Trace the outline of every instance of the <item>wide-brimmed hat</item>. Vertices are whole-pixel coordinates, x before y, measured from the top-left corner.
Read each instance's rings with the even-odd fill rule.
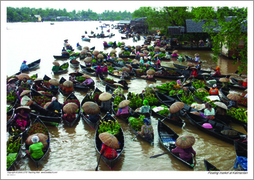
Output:
[[[173,53],[177,53],[179,51],[175,50],[174,49]]]
[[[84,60],[84,62],[88,63],[92,62],[93,58],[91,57],[86,57]]]
[[[100,108],[97,103],[90,101],[88,101],[84,103],[82,107],[83,111],[87,114],[90,115],[94,115],[99,113],[100,112]]]
[[[30,78],[28,74],[22,73],[18,75],[17,74],[17,78],[20,80],[23,80],[24,78],[29,79]]]
[[[21,97],[30,93],[31,93],[31,90],[25,90],[20,94],[20,98]]]
[[[220,78],[219,81],[222,82],[229,82],[229,79],[227,78]]]
[[[32,112],[31,111],[30,107],[28,106],[21,106],[15,109],[15,113],[16,113],[22,109],[28,113]]]
[[[112,94],[105,92],[101,93],[99,96],[99,100],[103,101],[107,101],[111,99],[112,98]]]
[[[151,69],[150,69],[145,72],[149,75],[154,75],[155,73],[155,71]]]
[[[114,54],[118,51],[115,50],[111,50],[110,54]]]
[[[87,79],[91,79],[91,76],[84,74],[81,76]]]
[[[129,71],[130,69],[126,67],[121,68],[124,70],[122,71]]]
[[[123,108],[129,105],[131,102],[130,100],[124,100],[119,103],[118,108]]]
[[[197,53],[194,54],[196,55],[194,56],[199,57],[199,54]]]
[[[234,101],[238,101],[240,98],[241,97],[237,94],[235,93],[231,93],[227,95],[227,98]]]
[[[83,50],[79,53],[82,55],[83,55],[87,54],[87,50]]]
[[[33,81],[35,82],[39,81],[43,81],[43,79],[41,78],[37,78]]]
[[[175,142],[175,145],[180,148],[185,149],[192,147],[192,146],[195,142],[195,138],[193,136],[189,135],[185,135],[178,137]]]
[[[86,46],[82,49],[89,50],[89,48],[90,47]]]
[[[176,102],[174,103],[170,106],[169,111],[171,113],[175,113],[179,111],[183,108],[185,104],[182,102]]]
[[[167,51],[163,48],[160,48],[161,53],[162,52],[163,52]]]
[[[9,83],[12,81],[17,81],[17,79],[15,78],[11,78],[8,80],[8,84]]]
[[[79,108],[77,104],[72,102],[67,103],[63,108],[63,111],[68,114],[70,114],[75,113],[78,109]]]
[[[119,83],[115,83],[112,85],[120,86],[121,87],[125,87],[121,84]]]
[[[59,85],[59,81],[57,79],[53,78],[49,80],[49,82],[51,85],[58,86]]]
[[[97,51],[96,49],[94,52],[93,50],[93,55],[97,56],[99,53],[98,49]]]
[[[54,65],[56,66],[60,66],[59,62],[54,61],[53,64]]]
[[[71,81],[65,81],[63,84],[63,86],[68,87],[72,87],[73,86],[73,82]]]
[[[102,142],[103,143],[109,147],[114,149],[118,149],[119,147],[119,142],[115,136],[109,133],[105,132],[100,134],[99,133],[99,138]]]
[[[36,135],[34,135],[31,140],[33,143],[38,143],[39,141],[39,137]]]
[[[100,53],[97,57],[100,59],[103,59],[105,57],[101,54]]]
[[[48,109],[47,108],[51,103],[52,102],[48,102],[44,104],[46,105],[43,106],[44,109]]]
[[[214,102],[214,104],[221,108],[225,109],[226,111],[228,109],[226,105],[227,104],[225,104],[222,102]]]

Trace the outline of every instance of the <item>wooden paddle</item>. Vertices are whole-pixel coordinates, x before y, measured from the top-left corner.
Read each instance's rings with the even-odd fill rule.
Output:
[[[98,162],[97,167],[96,166],[95,171],[98,171],[98,168],[99,164],[102,154],[101,152]]]
[[[159,154],[149,157],[152,158],[156,158],[165,154],[168,154],[170,152],[167,152]]]

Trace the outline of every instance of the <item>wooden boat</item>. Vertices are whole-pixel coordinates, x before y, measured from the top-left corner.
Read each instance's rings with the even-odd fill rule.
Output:
[[[54,59],[58,60],[62,60],[69,59],[70,55],[65,56],[59,55],[53,55]]]
[[[48,145],[46,149],[47,150],[43,150],[44,154],[40,159],[35,159],[33,158],[29,155],[28,155],[30,158],[35,164],[38,169],[39,165],[42,161],[47,155],[49,151],[50,147],[50,138],[49,131],[47,131],[48,141]],[[33,123],[33,124],[38,123],[43,125],[45,129],[49,130],[48,129],[47,126],[43,123],[39,117],[37,117]],[[29,145],[26,144],[25,147],[26,145],[26,150],[29,150]],[[28,136],[27,137],[28,139]]]
[[[34,70],[38,68],[39,68],[39,67],[41,60],[42,59],[37,59],[39,60],[34,61],[31,63],[30,63],[26,65],[30,68],[27,70],[20,71],[22,72],[22,73]]]
[[[213,165],[205,159],[204,160],[205,170],[208,171],[221,171],[218,169]]]
[[[244,90],[244,88],[247,89],[247,85],[246,87],[242,85],[242,82],[241,84],[239,83],[240,79],[238,79],[231,77],[230,80],[231,78],[231,82],[233,85],[237,85],[243,88]],[[242,81],[243,81],[243,80],[242,79]]]
[[[195,58],[193,58],[189,56],[185,55],[185,59],[186,61],[194,63],[198,63],[200,61],[195,61]]]
[[[115,75],[114,73],[108,72],[108,74],[112,76],[120,79],[122,77],[119,75]],[[131,78],[130,74],[128,77],[124,77],[125,80],[130,80]]]
[[[30,88],[31,92],[31,96],[39,96],[37,95],[45,96],[51,98],[53,97],[53,94],[43,94],[36,90],[31,86],[31,90]],[[46,88],[45,91],[47,90]]]
[[[98,121],[95,123],[91,121],[90,120],[82,110],[80,114],[84,122],[86,122],[91,128],[95,130],[97,127],[99,123],[99,121]],[[85,102],[90,101],[95,102],[90,93],[87,93],[85,97],[83,99],[81,103],[81,108]]]
[[[194,167],[194,163],[193,158],[188,162],[180,158],[179,155],[172,153],[172,148],[173,150],[176,146],[175,145],[175,140],[179,137],[177,133],[175,132],[169,127],[161,121],[159,119],[158,123],[158,127],[157,125],[158,130],[159,140],[160,144],[175,158],[179,160],[181,162],[188,166],[189,168],[193,169]]]
[[[87,38],[81,38],[83,42],[84,41],[90,42],[91,39]]]
[[[59,71],[57,72],[53,72],[54,75],[57,75],[62,74],[68,72],[69,63],[67,62],[65,63],[63,63],[60,67]],[[64,67],[67,63],[68,67],[66,69],[62,69],[62,67]]]
[[[229,100],[227,97],[227,95],[230,93],[224,90],[220,89],[219,88],[219,93],[220,91],[219,95],[222,101],[228,102]],[[246,107],[247,107],[247,104],[244,104],[240,102],[242,101],[238,101],[238,105],[240,105]]]
[[[7,167],[7,171],[9,171],[13,170],[18,159],[21,154],[22,154],[21,147],[23,143],[23,138],[19,138],[21,139],[19,141],[20,145],[17,152],[13,152],[13,153],[17,153],[15,160],[13,162],[9,167],[8,169]],[[13,142],[18,138],[20,137],[18,136],[12,138],[12,142]]]
[[[91,68],[87,68],[87,67],[80,64],[81,70],[86,74],[91,75],[89,76],[94,76],[95,78],[96,74],[96,70],[95,70]]]
[[[118,134],[114,136],[118,139],[118,140],[120,144],[120,148],[118,149],[116,149],[117,155],[117,157],[111,160],[108,159],[102,155],[101,158],[107,165],[111,170],[112,170],[118,161],[123,152],[125,143],[124,136],[122,128],[120,128],[120,130]],[[100,152],[102,144],[101,140],[99,138],[98,127],[97,127],[95,135],[95,146],[96,150],[100,155]],[[115,122],[117,120],[109,114],[107,113],[102,119],[101,121],[108,121],[110,120]]]
[[[174,63],[172,64],[178,69],[184,70],[188,67],[186,66]],[[198,70],[198,74],[205,73],[211,74],[211,71],[203,70]]]
[[[247,144],[245,146],[245,144],[243,145],[235,141],[234,143],[235,151],[237,157],[235,158],[240,157],[246,157],[246,158],[248,157],[248,153]],[[241,166],[240,162],[239,164],[240,170],[247,171],[247,169]],[[238,167],[233,167],[236,168]]]
[[[245,90],[248,88],[246,87],[241,85],[235,84],[230,82],[230,83],[227,84],[228,88],[228,89],[223,88],[223,90],[235,89],[238,90]],[[220,75],[219,77],[217,76],[215,77],[213,77],[209,79],[205,79],[206,81],[209,80],[216,80],[216,83],[218,87],[222,87],[223,83],[218,80],[222,77]],[[231,79],[233,78],[231,77],[229,78]],[[228,79],[229,77],[229,76],[227,77]]]
[[[63,118],[64,122],[70,127],[71,127],[76,123],[77,123],[78,120],[80,120],[80,108],[81,110],[80,102],[76,96],[75,95],[73,91],[66,99],[64,102],[64,104],[67,104],[69,100],[78,100],[78,104],[79,108],[78,112],[74,115],[76,115],[76,118],[72,121],[70,122],[66,120]],[[64,113],[62,110],[62,115],[64,115]]]
[[[136,69],[133,69],[133,70],[135,73],[136,78],[139,79],[143,79],[149,81],[155,82],[158,81],[154,78],[150,78],[152,79],[145,77],[142,77],[143,75],[140,75],[138,74]],[[146,74],[144,74],[144,76],[146,76]]]
[[[53,95],[54,96],[58,95],[59,93],[59,87],[56,89],[51,89],[45,86],[45,90],[46,88],[48,92],[49,90]],[[51,78],[46,75],[43,77],[44,82],[45,81],[49,81]]]
[[[201,117],[191,113],[187,113],[186,117],[190,122],[193,125],[202,131],[212,136],[229,143],[233,144],[235,142],[233,141],[238,141],[239,143],[244,145],[244,143],[240,142],[240,141],[242,137],[240,136],[247,136],[247,135],[228,127],[218,122]],[[225,132],[223,135],[222,132],[224,130],[229,130],[235,133],[237,135],[225,135]],[[211,124],[213,128],[212,129],[208,129],[201,126],[205,123],[209,123]]]
[[[160,75],[159,73],[155,73],[154,76],[154,78],[171,79],[183,79],[186,77],[181,73],[177,71],[179,70],[172,70],[173,68],[172,69],[166,68],[162,68],[162,71],[164,71],[168,74],[164,75]],[[170,75],[169,71],[170,72],[175,72],[176,75]]]
[[[113,84],[118,82],[114,81],[114,83],[112,83],[112,84],[105,81],[105,77],[101,75],[99,77],[103,85],[107,85],[106,84],[114,88],[117,88],[117,86]],[[130,88],[127,86],[121,87],[125,90],[128,90]]]
[[[12,108],[12,110],[9,110],[7,113],[7,127],[9,125],[14,117],[15,113],[15,108]]]
[[[87,92],[90,90],[90,87],[86,85],[83,84],[73,83],[73,86],[74,90],[78,91]],[[68,96],[69,94],[64,92],[60,87],[59,90],[64,96]],[[61,77],[60,82],[59,80],[60,84],[61,84],[67,80],[63,77]]]
[[[70,67],[75,68],[75,69],[79,67],[80,63],[81,62],[76,63],[72,63],[72,59],[70,62]]]

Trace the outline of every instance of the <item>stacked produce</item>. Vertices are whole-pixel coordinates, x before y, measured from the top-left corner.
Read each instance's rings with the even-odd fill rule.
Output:
[[[204,81],[199,80],[195,79],[196,80],[192,81],[192,84],[195,89],[204,88],[205,88],[206,85],[205,85]]]
[[[138,94],[132,93],[131,94],[129,93],[128,92],[127,99],[131,101],[131,103],[129,105],[130,108],[135,109],[141,107],[143,104],[143,98],[140,97],[140,94],[136,93]]]
[[[46,103],[51,101],[51,98],[50,98],[46,96],[35,96],[33,97],[33,101],[34,101],[39,105],[42,107],[44,107],[44,106]]]
[[[168,107],[164,105],[160,105],[160,107],[164,108],[163,109],[159,111],[157,111],[157,113],[163,116],[168,117],[170,113],[169,110],[169,108]],[[157,106],[152,106],[152,109],[157,108]]]
[[[238,99],[238,104],[242,105],[247,106],[247,97],[243,97],[246,95],[241,95],[239,101]]]
[[[48,133],[48,129],[47,128],[42,125],[44,124],[39,123],[35,123],[32,125],[31,126],[28,132],[28,136],[38,133],[41,133],[47,135]]]
[[[118,105],[119,105],[121,101],[126,100],[124,99],[126,98],[121,95],[116,95],[114,99],[114,103],[113,101],[114,106],[116,106],[114,109],[116,113],[118,109]]]
[[[239,108],[238,109],[231,107],[233,108],[230,108],[227,112],[228,115],[234,118],[243,122],[247,123],[247,110]]]
[[[189,93],[188,95],[184,93],[183,93],[181,97],[180,96],[181,101],[188,105],[191,105],[193,103],[198,103],[196,102],[195,101],[192,93]]]
[[[112,134],[112,135],[116,135],[118,134],[121,127],[117,120],[115,122],[110,120],[108,121],[100,121],[100,126],[99,124],[98,132],[99,134],[102,133],[106,132]]]
[[[84,82],[86,79],[85,77],[79,76],[75,78],[77,79],[76,80],[80,83]]]
[[[17,99],[17,95],[15,91],[9,91],[7,94],[7,102],[13,102]]]
[[[105,78],[104,81],[111,84],[114,84],[115,82],[113,79],[109,78]]]
[[[12,136],[8,139],[7,144],[7,169],[11,166],[16,159],[17,156],[21,145],[21,137],[18,137],[18,138],[14,140],[14,136]]]
[[[142,95],[144,95],[144,99],[146,99],[149,103],[150,106],[155,105],[159,104],[158,103],[158,100],[155,96],[155,91],[151,88],[147,88],[146,86],[145,91],[146,92]]]
[[[146,117],[144,115],[140,115],[139,118],[131,117],[129,118],[129,122],[131,126],[134,130],[139,131],[141,130],[141,128],[144,124],[143,119]]]

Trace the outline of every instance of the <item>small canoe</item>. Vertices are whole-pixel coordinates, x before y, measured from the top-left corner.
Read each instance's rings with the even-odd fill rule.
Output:
[[[41,60],[42,59],[37,59],[39,60],[34,61],[31,63],[30,63],[26,65],[30,68],[27,70],[21,71],[22,73],[34,70],[38,68],[39,68]]]
[[[50,137],[49,132],[47,126],[43,123],[39,117],[38,117],[34,120],[33,124],[38,123],[40,124],[45,128],[43,129],[47,129],[48,143],[48,145],[46,149],[44,151],[43,149],[44,155],[39,159],[35,159],[33,158],[29,155],[28,155],[30,158],[35,164],[38,169],[40,163],[41,163],[44,158],[45,160],[45,158],[49,152],[50,146]],[[26,150],[29,150],[29,145],[26,144],[25,147],[26,145]],[[28,136],[28,134],[26,138],[27,140]]]
[[[9,125],[14,117],[15,113],[15,108],[13,108],[7,112],[7,127]]]
[[[72,63],[72,59],[70,62],[70,67],[77,69],[79,67],[80,63],[81,62],[76,63]]]
[[[67,104],[69,102],[78,101],[78,104],[76,103],[77,104],[79,109],[77,113],[74,115],[76,116],[74,120],[70,122],[66,120],[63,118],[64,122],[70,127],[71,127],[80,120],[80,111],[81,107],[80,106],[80,102],[76,96],[75,95],[73,91],[66,99],[64,102],[64,104]],[[64,113],[62,110],[62,115],[64,115]]]
[[[70,55],[65,56],[59,55],[53,55],[54,59],[58,60],[62,60],[69,59]]]
[[[146,76],[145,72],[143,75],[138,74],[137,70],[135,69],[133,69],[135,73],[136,78],[139,79],[143,79],[149,81],[155,82],[158,81],[154,78],[141,77],[144,76],[142,75]]]
[[[218,169],[213,165],[205,159],[204,158],[205,171],[221,171]]]
[[[111,83],[105,81],[105,77],[101,75],[99,77],[103,85],[107,85],[106,84],[114,88],[118,88],[117,87],[116,85],[113,84],[118,82],[114,81],[113,83]],[[121,87],[125,90],[128,90],[130,88],[127,86]]]
[[[112,160],[108,159],[102,155],[101,158],[111,170],[114,168],[123,152],[125,143],[124,136],[124,134],[122,128],[120,128],[120,130],[118,134],[114,136],[119,140],[120,145],[119,149],[116,149],[117,155],[117,157],[113,159]],[[95,137],[95,147],[98,154],[100,154],[101,146],[102,148],[102,143],[100,139],[99,140],[98,126],[96,130]],[[108,121],[110,120],[114,122],[117,120],[109,114],[107,113],[102,119],[101,121]]]
[[[59,71],[55,72],[53,72],[54,75],[58,75],[61,74],[69,72],[68,71],[69,63],[67,62],[65,63],[63,63],[60,67]],[[67,67],[63,69],[62,70],[63,67]]]
[[[56,89],[51,89],[45,86],[45,90],[46,88],[48,92],[49,91],[55,96],[59,94],[59,89],[58,91],[59,87]],[[45,81],[49,81],[51,78],[46,75],[44,75],[43,80]]]
[[[161,121],[159,119],[158,123],[158,127],[157,125],[158,130],[159,140],[160,143],[169,153],[171,155],[175,158],[179,160],[179,161],[183,163],[187,166],[192,169],[194,168],[194,162],[193,158],[189,161],[188,162],[180,158],[178,154],[176,154],[172,153],[172,150],[176,147],[175,144],[175,140],[179,137],[177,133],[172,130],[172,129]]]
[[[84,122],[85,122],[94,130],[96,129],[99,123],[99,121],[98,121],[95,123],[91,121],[90,120],[83,111],[82,109],[80,114]],[[87,93],[85,97],[83,99],[81,103],[81,109],[83,105],[83,104],[88,101],[90,101],[95,102],[93,98],[90,96],[93,96],[89,94],[91,93]]]
[[[84,41],[90,42],[92,40],[88,38],[81,38],[83,42]]]
[[[188,119],[190,123],[202,131],[208,134],[221,140],[229,143],[234,144],[234,141],[238,141],[239,143],[244,145],[245,143],[240,141],[242,138],[242,136],[247,136],[246,134],[242,133],[231,128],[223,125],[224,124],[211,120],[207,119],[197,115],[191,113],[187,113],[186,118],[187,119]],[[205,123],[209,123],[211,124],[213,128],[211,129],[204,128],[202,125]]]
[[[80,64],[81,70],[86,74],[91,75],[89,76],[94,76],[95,78],[96,74],[96,70],[95,70],[91,68],[87,68],[87,67]]]

